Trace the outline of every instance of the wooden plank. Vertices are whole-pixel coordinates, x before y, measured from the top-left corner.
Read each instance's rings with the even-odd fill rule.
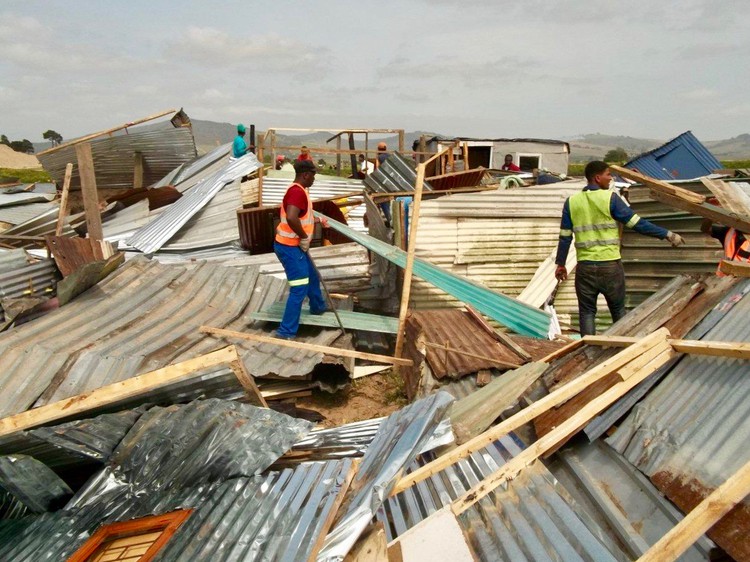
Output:
[[[745,278],[750,277],[750,264],[722,259],[719,264],[719,270],[726,275]]]
[[[610,165],[610,169],[619,175],[642,184],[654,191],[678,197],[683,200],[691,202],[699,205],[705,202],[706,198],[702,195],[691,191],[645,175],[641,173],[616,165]]]
[[[247,371],[241,358],[238,357],[237,360],[231,362],[229,365],[235,375],[242,385],[246,392],[247,397],[257,405],[268,408],[267,403],[255,382],[254,377]]]
[[[162,117],[171,113],[176,113],[175,108],[152,115],[105,130],[78,138],[37,153],[37,156],[52,153],[67,147],[78,145],[102,136],[109,135],[117,131],[139,124]]]
[[[724,209],[739,215],[750,216],[750,197],[741,189],[737,186],[720,180],[713,180],[705,177],[700,179],[703,184],[716,198]]]
[[[539,361],[549,363],[574,351],[584,345],[584,341],[580,339],[576,340],[573,340],[564,346],[557,350],[540,359]]]
[[[544,454],[567,440],[571,436],[576,433],[598,414],[616,401],[672,358],[675,353],[671,350],[666,349],[627,379],[622,381],[588,403],[573,416],[526,448],[498,470],[458,498],[451,505],[451,509],[456,515],[460,515],[500,485],[516,477],[522,469],[531,464]]]
[[[144,178],[144,160],[142,152],[136,151],[134,154],[134,170],[133,189],[139,189],[143,188]]]
[[[384,528],[381,522],[368,531],[358,540],[344,559],[344,562],[389,562],[388,553],[388,546]]]
[[[410,359],[406,359],[360,352],[353,350],[318,345],[297,341],[270,337],[257,334],[246,333],[206,326],[201,326],[199,331],[217,336],[229,338],[235,338],[273,344],[281,346],[321,353],[333,356],[349,357],[383,363],[406,366],[410,366],[414,363]]]
[[[67,214],[69,193],[73,167],[73,163],[68,163],[66,166],[62,190],[59,211],[56,228],[56,236],[61,236],[63,230],[65,218]]]
[[[405,332],[405,325],[410,295],[413,273],[414,260],[416,244],[416,240],[425,174],[425,165],[421,164],[417,166],[417,171],[415,187],[411,209],[411,218],[409,224],[409,233],[408,248],[406,258],[406,262],[403,275],[403,283],[399,313],[399,317],[397,337],[395,352],[396,357],[402,357],[403,351]]]
[[[6,435],[86,413],[88,411],[99,408],[141,395],[145,396],[157,389],[190,377],[193,373],[211,367],[230,363],[240,358],[234,346],[229,346],[208,354],[102,387],[93,391],[79,395],[8,417],[0,419],[0,436]]]
[[[308,562],[315,561],[320,550],[324,544],[326,538],[334,522],[339,510],[350,487],[352,481],[357,473],[361,459],[355,459],[339,489],[333,502],[328,508],[328,514],[319,529],[318,535],[308,557]],[[324,500],[320,503],[324,504],[328,502]]]
[[[746,497],[750,494],[750,461],[746,464],[696,506],[690,513],[649,549],[644,555],[639,558],[637,562],[670,562],[677,559],[697,540]]]
[[[533,403],[508,419],[414,471],[399,481],[395,486],[392,495],[400,492],[414,484],[423,480],[492,443],[496,440],[532,420],[540,414],[570,399],[592,384],[616,372],[638,356],[666,339],[669,332],[665,329],[660,329],[591,369],[591,370]]]
[[[750,360],[750,343],[746,342],[707,341],[699,340],[667,339],[668,343],[678,352],[687,354],[709,356],[733,358],[737,359]],[[607,347],[626,347],[636,342],[638,338],[600,335],[602,336],[586,336],[582,339],[586,344]]]
[[[665,204],[685,211],[695,215],[710,219],[713,222],[718,223],[735,228],[743,232],[750,232],[750,219],[734,214],[719,207],[708,203],[698,204],[685,200],[675,196],[651,190],[651,194],[652,198]]]
[[[97,191],[95,174],[91,146],[88,142],[83,144],[76,144],[75,148],[77,157],[79,173],[88,233],[88,237],[95,240],[103,240],[103,233]]]

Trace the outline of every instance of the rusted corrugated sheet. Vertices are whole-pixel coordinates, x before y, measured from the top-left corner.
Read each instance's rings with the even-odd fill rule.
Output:
[[[474,187],[480,185],[487,171],[486,168],[479,168],[435,176],[428,179],[429,182],[433,189],[437,191],[467,187]]]
[[[144,185],[148,186],[158,181],[175,168],[195,158],[197,154],[192,129],[188,127],[176,128],[166,123],[163,128],[141,131],[134,129],[129,133],[90,141],[94,163],[97,187],[111,189],[128,189],[133,187],[135,152],[141,152],[144,160]],[[73,163],[73,174],[71,180],[71,189],[76,190],[80,189],[80,183],[75,146],[69,146],[48,154],[40,154],[39,159],[45,169],[58,184],[62,185],[67,163]]]

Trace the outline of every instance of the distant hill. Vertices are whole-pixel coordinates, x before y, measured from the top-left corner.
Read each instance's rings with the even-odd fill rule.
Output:
[[[750,134],[745,133],[731,139],[704,142],[707,148],[720,160],[746,160],[750,159]]]

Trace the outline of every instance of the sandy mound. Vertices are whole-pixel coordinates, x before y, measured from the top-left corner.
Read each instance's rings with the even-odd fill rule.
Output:
[[[0,144],[0,168],[23,169],[42,168],[36,156],[13,151],[9,146]]]

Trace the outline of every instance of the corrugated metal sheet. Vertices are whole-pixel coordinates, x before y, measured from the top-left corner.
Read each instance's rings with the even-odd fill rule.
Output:
[[[0,456],[0,488],[4,489],[9,492],[34,513],[42,513],[57,508],[72,495],[72,491],[65,482],[48,467],[37,459],[26,455],[14,455],[10,456]]]
[[[670,530],[684,517],[640,472],[604,442],[598,440],[592,443],[577,442],[567,445],[548,466],[553,474],[573,497],[577,505],[621,543],[631,559],[637,559]],[[714,544],[702,536],[694,545],[677,559],[681,562],[702,562],[710,559],[709,552]]]
[[[52,201],[56,197],[56,193],[38,193],[31,191],[33,192],[23,192],[11,194],[0,193],[0,207],[23,206],[33,203],[46,202]]]
[[[438,393],[418,401],[390,415],[381,425],[376,436],[363,457],[352,485],[352,492],[347,499],[347,503],[341,510],[334,528],[327,536],[324,544],[317,558],[319,562],[341,561],[349,551],[387,497],[395,484],[404,474],[406,469],[424,448],[440,423],[445,417],[452,400],[449,394]]]
[[[393,152],[376,171],[365,178],[364,182],[370,192],[408,192],[414,190],[416,182],[416,164],[413,159],[408,158],[397,152]],[[428,191],[434,190],[426,180],[423,185],[423,190]]]
[[[487,169],[483,168],[473,169],[436,176],[429,178],[429,182],[433,190],[438,191],[458,188],[479,186],[487,173]]]
[[[59,203],[50,203],[43,202],[39,203],[31,203],[23,205],[4,207],[0,210],[0,222],[7,223],[13,225],[18,225],[33,219],[43,214],[53,210],[57,211],[59,208]]]
[[[166,123],[164,128],[153,130],[142,130],[134,129],[125,134],[90,141],[98,188],[119,189],[133,188],[134,162],[134,152],[141,152],[144,159],[144,185],[150,185],[158,181],[176,167],[195,158],[197,154],[192,129],[188,127],[176,128]],[[39,159],[45,169],[60,186],[63,182],[66,165],[70,162],[74,163],[70,189],[80,189],[80,183],[75,146],[69,146],[51,153],[39,155]]]
[[[546,337],[549,329],[550,318],[548,314],[527,305],[500,293],[495,292],[472,280],[455,274],[423,259],[414,258],[414,275],[449,293],[467,304],[471,305],[484,314],[520,334],[538,337]],[[403,268],[406,263],[406,253],[400,249],[366,235],[355,232],[344,225],[329,219],[330,226],[385,258]]]
[[[750,380],[747,362],[734,359],[689,355],[682,358],[647,397],[637,406],[607,441],[643,472],[684,511],[693,506],[750,460]],[[710,341],[729,341],[750,342],[750,325],[747,321],[750,310],[750,295],[746,294],[702,339]],[[718,535],[708,534],[737,559],[750,556],[746,539],[750,528],[750,510],[735,510],[738,518]],[[750,507],[750,501],[744,500],[745,508]]]
[[[200,210],[176,232],[168,242],[161,247],[161,251],[180,251],[217,246],[239,240],[239,231],[236,216],[237,209],[241,207],[239,184],[239,180],[235,180],[222,189]]]
[[[154,220],[144,227],[138,230],[126,243],[146,253],[151,253],[161,248],[199,211],[221,190],[227,185],[256,170],[260,165],[254,155],[250,153],[240,159],[226,162],[220,170],[202,180],[185,195],[170,206]]]
[[[301,314],[300,325],[320,326],[334,328],[339,328],[339,318],[345,329],[366,331],[390,334],[396,334],[398,330],[398,319],[393,317],[343,310],[338,310],[335,316],[333,312],[316,315],[303,310]],[[273,304],[269,307],[258,312],[252,313],[251,317],[255,320],[280,323],[285,310],[285,303],[278,302]]]
[[[11,250],[3,249],[0,253],[0,273],[3,273],[16,270],[23,267],[28,264],[28,257],[24,249],[17,249]]]
[[[507,489],[499,488],[457,518],[469,540],[469,544],[479,560],[484,562],[538,560],[586,561],[594,562],[624,560],[624,556],[597,525],[583,516],[559,484],[541,463],[537,462],[523,470],[519,476],[508,483]],[[426,480],[388,500],[376,516],[385,526],[388,540],[394,539],[489,476],[522,450],[519,443],[507,436]]]
[[[217,147],[209,152],[180,167],[173,170],[159,182],[165,185],[187,185],[189,178],[204,177],[213,174],[208,170],[215,165],[223,166],[229,157],[232,145],[232,143],[227,143]],[[179,190],[184,192],[185,188]]]
[[[10,235],[35,236],[42,236],[55,233],[59,212],[59,206],[56,202],[53,207],[51,207],[46,211],[22,223],[3,231],[3,234]],[[84,213],[66,216],[62,233],[63,236],[75,235],[73,228],[79,225],[85,221]],[[18,247],[37,246],[38,244],[32,241],[20,241],[6,240],[6,242]]]
[[[695,178],[713,173],[714,171],[722,168],[721,164],[716,158],[689,130],[659,147],[636,157],[627,162],[624,166],[630,169],[636,169],[642,173],[657,179],[666,180]]]
[[[6,390],[0,397],[0,414],[7,415],[20,412],[35,404],[40,405],[68,397],[214,350],[225,345],[224,340],[206,336],[197,329],[203,324],[243,331],[262,331],[248,328],[252,323],[247,315],[283,297],[287,288],[285,282],[259,273],[257,268],[228,268],[202,263],[190,268],[163,265],[142,258],[131,260],[95,288],[65,306],[14,330],[0,335],[0,353],[5,367],[0,372],[0,383]],[[251,342],[238,342],[248,371],[255,376],[306,377],[321,360],[321,354]],[[313,343],[328,345],[338,338],[338,331],[323,330],[304,339]]]
[[[16,269],[0,273],[0,298],[16,298],[28,296],[50,296],[55,289],[59,275],[53,259],[45,259],[32,263],[27,263]]]

